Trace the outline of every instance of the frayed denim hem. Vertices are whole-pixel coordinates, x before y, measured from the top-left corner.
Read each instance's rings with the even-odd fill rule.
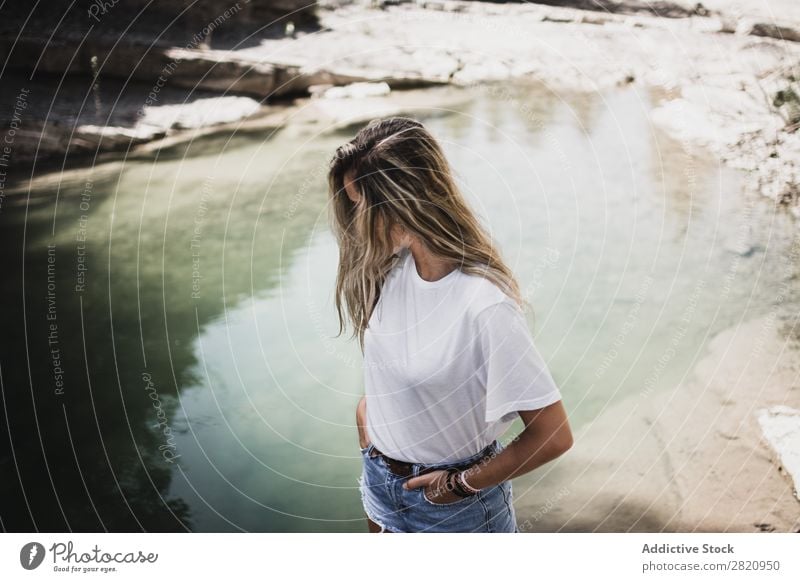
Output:
[[[403,533],[402,531],[396,530],[385,525],[381,520],[377,518],[370,512],[366,499],[366,488],[364,484],[364,477],[363,474],[358,477],[359,488],[361,496],[363,510],[369,519],[381,528],[380,533],[390,532],[395,533]]]

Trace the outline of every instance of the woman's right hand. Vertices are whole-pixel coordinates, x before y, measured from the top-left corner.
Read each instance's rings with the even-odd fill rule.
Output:
[[[367,447],[370,443],[369,435],[368,435],[366,427],[366,400],[365,396],[362,396],[357,405],[356,412],[356,420],[358,431],[358,436],[360,448],[363,449]]]

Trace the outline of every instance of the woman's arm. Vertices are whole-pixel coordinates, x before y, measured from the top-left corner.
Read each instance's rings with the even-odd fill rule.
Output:
[[[367,434],[366,423],[366,400],[365,396],[362,396],[357,404],[356,413],[356,421],[358,432],[358,437],[360,448],[363,449],[367,447],[369,443],[369,435]]]
[[[541,409],[530,411],[518,411],[525,425],[519,436],[501,452],[487,461],[476,463],[465,472],[465,477],[469,485],[477,489],[490,487],[504,481],[524,474],[560,456],[573,446],[573,437],[562,402],[559,401]]]
[[[573,439],[564,407],[561,400],[541,409],[530,411],[518,411],[526,426],[513,442],[495,456],[475,464],[464,473],[468,484],[477,489],[487,488],[526,473],[560,456],[572,447]],[[448,502],[458,498],[455,494],[444,489],[444,479],[447,471],[437,471],[409,479],[405,484],[405,488],[412,489],[423,486],[434,485],[430,489],[434,494],[427,493],[429,498],[441,502]]]

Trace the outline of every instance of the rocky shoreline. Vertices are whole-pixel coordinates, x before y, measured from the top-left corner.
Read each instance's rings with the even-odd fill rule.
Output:
[[[387,83],[397,95],[407,88],[446,84],[455,86],[535,80],[556,91],[602,91],[624,83],[660,88],[664,97],[653,118],[688,147],[707,147],[730,165],[748,172],[751,188],[796,210],[800,196],[800,134],[796,133],[797,102],[796,73],[800,59],[800,11],[786,0],[779,0],[780,22],[757,1],[643,3],[636,1],[607,3],[603,11],[528,3],[502,4],[450,0],[417,2],[324,2],[317,8],[313,26],[295,29],[293,23],[279,21],[278,30],[247,41],[224,40],[219,48],[193,40],[182,45],[126,43],[101,35],[84,44],[77,38],[60,37],[58,46],[44,45],[43,35],[3,41],[10,71],[25,71],[36,61],[36,82],[16,133],[14,161],[26,170],[9,182],[9,191],[26,188],[31,175],[24,176],[32,163],[109,152],[151,151],[163,139],[168,145],[204,132],[229,131],[231,122],[269,128],[295,99],[324,95],[324,88],[366,81]],[[66,70],[73,89],[64,89],[54,77],[41,79],[41,73],[63,74]],[[403,97],[386,95],[387,111],[402,110]],[[28,87],[21,81],[4,85],[6,104],[14,97],[8,93]],[[359,101],[355,98],[351,107],[354,121],[358,121]],[[580,1],[546,3],[581,5]]]

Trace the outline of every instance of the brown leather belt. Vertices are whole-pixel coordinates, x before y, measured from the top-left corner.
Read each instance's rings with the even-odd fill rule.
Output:
[[[415,464],[391,458],[383,453],[373,445],[369,455],[372,457],[381,457],[386,464],[390,472],[398,476],[407,477],[413,475],[413,468]],[[489,458],[492,454],[488,454],[480,458],[469,462],[435,467],[424,467],[419,469],[418,475],[425,474],[436,470],[453,469],[462,470],[480,462],[485,458]]]

